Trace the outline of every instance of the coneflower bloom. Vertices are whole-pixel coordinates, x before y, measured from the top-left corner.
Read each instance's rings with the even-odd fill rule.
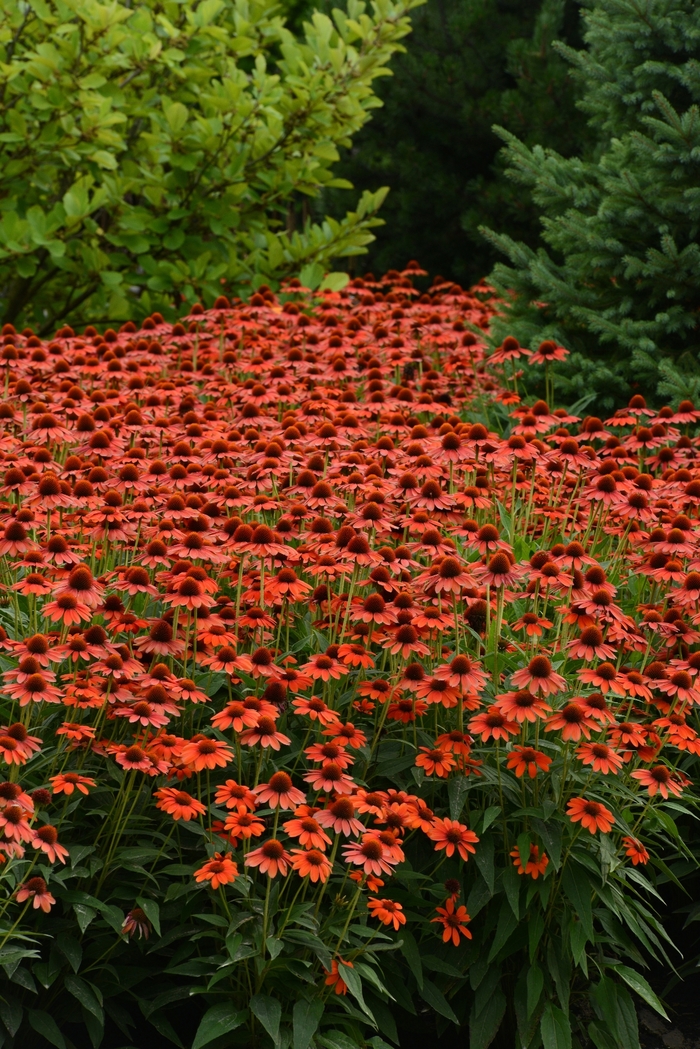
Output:
[[[34,833],[28,820],[32,814],[17,803],[4,807],[0,812],[0,827],[6,839],[27,842],[32,841]]]
[[[317,812],[314,817],[319,826],[332,830],[336,833],[343,833],[346,837],[359,835],[364,832],[365,828],[362,822],[355,817],[355,802],[351,796],[339,794],[325,808]]]
[[[65,773],[56,775],[50,778],[52,789],[54,795],[62,793],[69,796],[76,790],[85,795],[89,794],[89,788],[97,785],[94,779],[72,772]]]
[[[543,699],[528,689],[520,689],[516,691],[497,695],[494,706],[505,715],[519,723],[527,721],[534,723],[537,719],[546,717],[551,711],[551,706]]]
[[[364,834],[360,842],[352,843],[343,846],[342,850],[345,861],[361,868],[365,874],[372,874],[378,876],[382,874],[392,875],[394,863],[391,859],[388,851],[379,838],[377,834],[369,832]]]
[[[572,700],[556,711],[546,720],[545,731],[561,731],[563,741],[579,741],[582,735],[589,740],[591,732],[599,730],[599,726],[593,718],[591,713],[582,703]]]
[[[218,767],[224,767],[232,761],[233,755],[229,746],[224,742],[200,736],[194,738],[183,747],[180,757],[181,762],[185,765],[190,765],[196,772],[206,769],[214,769]]]
[[[332,871],[332,864],[322,851],[317,848],[309,849],[291,849],[291,866],[302,877],[308,877],[312,883],[320,882],[325,884]]]
[[[295,819],[286,821],[283,825],[286,832],[290,837],[298,839],[300,844],[305,848],[310,848],[325,851],[326,846],[331,844],[331,840],[313,816],[301,816],[297,817],[295,812]]]
[[[292,857],[279,840],[273,838],[268,840],[258,848],[248,853],[244,861],[245,865],[249,867],[258,867],[262,874],[266,874],[271,878],[276,877],[278,873],[284,877],[287,873]]]
[[[507,758],[507,768],[513,770],[518,778],[522,777],[526,771],[531,779],[535,778],[540,771],[547,772],[553,759],[539,750],[529,746],[519,745],[514,748]]]
[[[435,670],[434,677],[446,680],[450,687],[459,689],[464,693],[479,693],[485,688],[487,677],[479,664],[473,661],[467,655],[456,655],[449,664],[443,664]]]
[[[321,725],[330,725],[339,722],[339,716],[336,711],[330,710],[325,702],[319,697],[314,697],[308,698],[299,698],[292,701],[292,706],[295,712],[302,716],[308,716],[311,721],[318,720]]]
[[[572,822],[581,822],[582,826],[594,835],[599,829],[603,833],[609,833],[612,828],[614,821],[613,813],[601,803],[581,797],[574,797],[567,804],[567,814]]]
[[[369,897],[367,905],[371,917],[376,918],[383,924],[388,926],[392,925],[397,932],[406,922],[406,917],[401,904],[389,899],[379,899],[375,897]]]
[[[238,812],[253,811],[257,804],[256,795],[246,786],[238,783],[232,779],[228,779],[216,789],[215,800],[217,805],[223,805],[230,810],[235,808]]]
[[[648,852],[641,842],[630,836],[626,836],[622,838],[622,843],[625,848],[625,853],[635,867],[640,864],[644,865],[648,862],[650,857]]]
[[[550,695],[562,691],[566,688],[566,682],[564,678],[553,670],[550,660],[544,656],[535,656],[530,661],[527,668],[518,671],[512,675],[512,681],[519,688],[528,688],[535,693],[539,691],[546,695]]]
[[[464,863],[469,859],[469,855],[475,853],[475,845],[480,839],[465,825],[456,820],[452,820],[448,818],[435,818],[430,829],[427,833],[428,838],[435,842],[435,850],[445,850],[446,857],[452,857],[456,853]]]
[[[449,751],[438,748],[433,748],[422,746],[418,748],[420,752],[416,757],[415,762],[416,767],[423,768],[427,776],[436,776],[440,778],[446,778],[452,770],[457,766],[457,762],[453,754]]]
[[[346,968],[354,968],[353,963],[342,959],[333,959],[331,963],[331,970],[324,969],[325,979],[325,985],[331,987],[336,995],[347,995],[347,985],[342,978],[342,974],[339,968],[339,962]]]
[[[429,646],[420,641],[416,628],[410,624],[402,624],[393,630],[385,646],[389,652],[395,655],[400,654],[403,659],[408,659],[412,655],[428,655],[430,651]]]
[[[581,744],[575,752],[582,764],[592,766],[593,771],[605,774],[619,772],[623,765],[623,760],[615,750],[603,742],[587,742]]]
[[[611,691],[618,695],[625,695],[626,690],[615,667],[611,662],[606,661],[593,668],[583,668],[576,673],[579,679],[586,684],[590,684],[604,693]]]
[[[319,769],[312,770],[304,774],[303,778],[314,791],[335,792],[339,794],[348,794],[354,789],[354,782],[345,772],[340,763],[331,760]]]
[[[638,780],[642,785],[646,787],[649,795],[654,796],[658,791],[665,800],[671,794],[678,796],[682,793],[683,785],[672,770],[662,765],[657,765],[649,769],[639,769],[631,773],[633,778]]]
[[[20,903],[31,900],[33,909],[40,909],[45,913],[49,913],[50,909],[56,902],[55,898],[48,890],[46,882],[43,877],[35,876],[30,878],[19,886],[16,892],[15,899]]]
[[[336,680],[345,675],[349,672],[347,667],[334,658],[324,653],[320,653],[313,656],[306,664],[302,665],[301,670],[314,680],[319,680],[326,682],[332,680]]]
[[[471,920],[465,906],[456,907],[454,898],[448,898],[444,906],[436,908],[437,916],[430,921],[440,923],[443,927],[442,939],[445,944],[451,942],[456,948],[460,945],[460,935],[471,940],[472,934],[465,925]]]
[[[44,825],[34,830],[31,844],[34,849],[40,850],[48,856],[50,862],[54,863],[58,861],[65,864],[67,858],[69,853],[67,849],[58,843],[58,833],[55,827],[48,825]]]
[[[354,757],[346,752],[342,739],[330,741],[318,742],[304,749],[304,753],[308,760],[314,762],[319,762],[326,766],[329,762],[334,762],[344,769],[347,768],[354,763]]]
[[[496,740],[507,740],[510,734],[516,735],[520,730],[518,724],[510,719],[494,703],[485,711],[472,718],[469,723],[469,731],[476,735],[480,735],[483,743],[492,738]]]
[[[549,863],[549,859],[544,852],[540,853],[539,847],[534,844],[530,844],[529,851],[529,857],[524,865],[518,848],[513,849],[510,853],[515,867],[520,875],[528,875],[535,880],[541,875],[544,875],[546,869]]]
[[[223,828],[232,844],[237,844],[240,839],[249,840],[252,836],[259,837],[264,833],[265,823],[261,818],[248,811],[236,811],[229,814],[226,819]]]
[[[258,785],[253,789],[253,793],[257,798],[257,804],[267,804],[272,808],[277,808],[293,810],[305,802],[305,794],[293,786],[291,778],[287,772],[280,770],[272,774],[268,783]]]
[[[194,873],[195,881],[199,883],[208,882],[213,890],[217,890],[221,887],[231,883],[238,877],[238,865],[231,859],[230,854],[217,852]]]
[[[236,732],[240,733],[245,729],[255,727],[259,719],[259,714],[254,710],[248,707],[241,701],[234,700],[227,703],[223,709],[212,716],[212,724],[221,731],[232,728]]]
[[[243,745],[254,746],[259,744],[263,748],[269,747],[273,750],[279,751],[282,745],[288,746],[292,741],[289,737],[277,730],[275,719],[268,715],[262,715],[258,719],[256,724],[242,732],[240,736],[240,741]]]
[[[590,626],[582,629],[579,638],[570,641],[565,645],[574,658],[589,660],[596,658],[603,660],[613,659],[615,655],[615,649],[604,642],[602,631],[596,626]]]
[[[157,800],[156,807],[173,816],[174,820],[182,819],[186,822],[206,812],[206,807],[198,800],[186,792],[173,788],[161,788],[154,793]]]

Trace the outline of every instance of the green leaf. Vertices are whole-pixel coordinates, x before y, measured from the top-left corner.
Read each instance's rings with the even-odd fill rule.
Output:
[[[506,1009],[506,997],[498,985],[488,998],[485,1005],[478,1015],[474,1015],[475,1011],[473,1006],[469,1024],[469,1049],[487,1049],[498,1031]]]
[[[519,902],[522,879],[518,874],[514,865],[510,865],[503,870],[502,881],[506,896],[516,919],[519,920],[520,916]]]
[[[594,934],[591,895],[591,884],[582,867],[569,862],[565,867],[562,877],[562,886],[584,928],[588,940],[594,943]]]
[[[531,837],[528,832],[522,832],[517,839],[517,847],[520,859],[520,866],[525,867],[530,860]]]
[[[180,102],[174,102],[164,108],[166,120],[170,129],[173,133],[177,133],[183,128],[187,121],[188,117],[188,111],[184,104]]]
[[[431,1008],[457,1025],[459,1022],[455,1014],[444,995],[434,983],[427,978],[424,978],[423,985],[420,992],[422,998]]]
[[[666,1020],[670,1022],[670,1019],[662,1003],[650,986],[644,977],[632,969],[624,965],[616,965],[614,970],[641,998]]]
[[[59,1049],[66,1049],[65,1041],[54,1019],[46,1012],[42,1010],[28,1010],[28,1015],[30,1024],[35,1031],[42,1036],[52,1045]]]
[[[158,903],[151,899],[140,896],[136,902],[141,907],[149,921],[151,922],[157,935],[161,936],[160,919],[160,911]]]
[[[488,956],[489,963],[492,962],[499,952],[505,945],[519,924],[507,900],[504,899],[501,905],[498,922],[495,934],[492,941]]]
[[[350,993],[358,1002],[363,1010],[374,1022],[374,1018],[371,1013],[364,1000],[361,977],[355,968],[348,965],[341,961],[338,965],[338,971],[347,986]]]
[[[526,979],[527,993],[527,1009],[528,1015],[532,1015],[535,1011],[540,999],[544,985],[544,975],[540,967],[536,965],[532,965],[528,970]]]
[[[295,1003],[293,1011],[293,1049],[309,1049],[310,1042],[317,1029],[324,1011],[324,1002],[319,999],[307,1000],[301,999]]]
[[[475,855],[475,861],[477,866],[489,889],[490,894],[493,895],[495,887],[495,863],[494,859],[495,845],[493,835],[481,839],[480,843]]]
[[[231,1002],[225,1002],[213,1006],[205,1013],[197,1029],[191,1049],[200,1049],[215,1039],[239,1027],[246,1019],[247,1011],[237,1010]]]
[[[250,1009],[276,1044],[278,1040],[282,1008],[280,1002],[276,999],[264,994],[256,994],[250,1001]]]
[[[318,290],[341,291],[349,282],[350,278],[348,273],[340,271],[327,273],[320,284]]]
[[[540,1023],[540,1030],[542,1038],[543,1049],[571,1049],[572,1044],[570,1023],[566,1014],[552,1003],[548,1001],[545,1006]]]
[[[324,274],[323,267],[317,263],[310,263],[302,268],[299,274],[299,279],[302,285],[312,290],[316,290],[319,286],[323,278]]]
[[[67,975],[64,981],[64,985],[67,991],[81,1003],[85,1009],[102,1022],[103,1016],[102,1004],[94,988],[84,980],[74,975]]]
[[[423,977],[421,955],[416,941],[412,933],[404,928],[401,933],[403,953],[415,978],[419,988],[423,988]]]

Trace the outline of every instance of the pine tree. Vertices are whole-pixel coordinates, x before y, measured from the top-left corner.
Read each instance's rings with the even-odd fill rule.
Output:
[[[593,155],[567,158],[542,146],[529,147],[501,127],[510,177],[530,190],[542,223],[541,244],[535,249],[506,235],[484,230],[489,240],[507,255],[511,265],[498,264],[492,277],[498,288],[512,299],[494,335],[514,334],[524,346],[550,338],[572,350],[563,375],[571,398],[594,390],[605,408],[635,392],[681,397],[700,394],[700,326],[700,110],[700,8],[691,0],[587,0],[584,39],[588,50],[577,52],[563,45],[554,45],[570,62],[581,89],[581,106],[596,137]]]

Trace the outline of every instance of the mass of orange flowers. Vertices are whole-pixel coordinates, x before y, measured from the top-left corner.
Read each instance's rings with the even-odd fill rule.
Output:
[[[355,279],[341,292],[308,293],[292,280],[279,295],[262,286],[247,304],[222,299],[170,326],[156,313],[141,328],[61,330],[48,340],[4,326],[0,349],[5,394],[0,405],[1,721],[0,856],[10,906],[27,909],[26,921],[48,921],[63,888],[54,875],[77,847],[96,847],[93,893],[120,877],[120,851],[148,827],[163,837],[162,865],[185,859],[193,892],[268,898],[270,879],[290,880],[322,898],[329,881],[353,890],[352,913],[399,933],[406,920],[400,871],[408,863],[427,879],[425,931],[436,921],[446,943],[458,946],[469,937],[467,908],[445,898],[444,875],[461,879],[487,828],[482,816],[491,804],[500,810],[487,824],[503,838],[503,865],[532,880],[557,876],[546,845],[524,814],[511,827],[508,812],[549,798],[569,837],[608,835],[620,863],[645,864],[654,846],[645,837],[644,812],[693,788],[686,770],[700,749],[694,714],[700,699],[700,459],[696,434],[700,413],[691,403],[651,410],[640,395],[610,418],[583,417],[521,395],[519,368],[544,369],[567,352],[554,344],[528,350],[509,339],[489,358],[484,335],[497,304],[485,285],[467,292],[445,281],[420,294],[414,266],[376,281]],[[325,981],[338,994],[347,991],[335,958]],[[129,903],[125,930],[151,928]],[[169,874],[157,877],[143,892],[165,895]],[[182,847],[179,831],[198,824],[202,833]]]

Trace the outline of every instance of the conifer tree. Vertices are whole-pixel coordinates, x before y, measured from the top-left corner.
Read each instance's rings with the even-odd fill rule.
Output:
[[[530,190],[542,223],[541,244],[536,250],[504,234],[483,230],[492,243],[508,256],[509,264],[498,264],[492,279],[512,299],[495,332],[497,339],[509,332],[527,346],[550,338],[572,350],[564,374],[571,398],[594,390],[606,407],[636,391],[678,397],[700,393],[698,312],[700,300],[700,8],[691,0],[587,0],[584,39],[588,50],[577,52],[561,44],[556,47],[570,61],[581,88],[581,106],[597,139],[593,156],[566,158],[542,146],[529,147],[501,127],[510,177]]]

